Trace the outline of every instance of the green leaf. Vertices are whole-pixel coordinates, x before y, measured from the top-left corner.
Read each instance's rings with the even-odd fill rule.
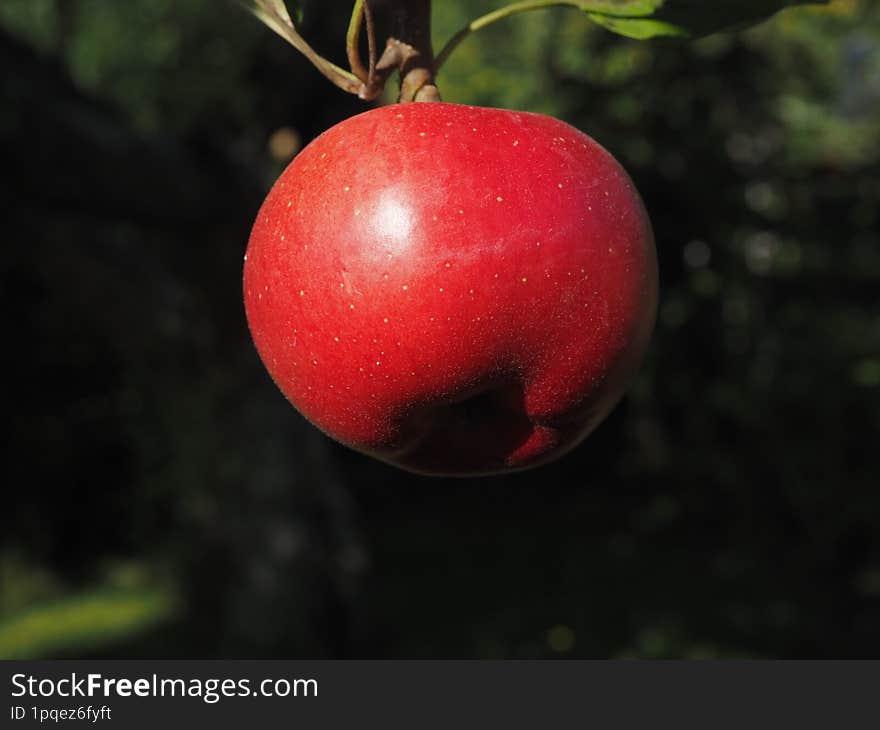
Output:
[[[621,0],[609,2],[576,2],[577,6],[587,12],[593,21],[618,34],[637,39],[644,39],[661,36],[699,37],[723,30],[735,29],[763,21],[786,7],[807,4],[825,4],[828,0],[710,0]]]
[[[611,31],[624,36],[640,40],[663,36],[671,36],[686,37],[690,35],[685,29],[680,26],[665,21],[648,18],[622,18],[594,13],[589,13],[590,17],[593,21]]]

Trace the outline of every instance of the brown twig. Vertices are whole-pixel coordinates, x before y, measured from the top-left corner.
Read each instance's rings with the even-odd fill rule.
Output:
[[[360,41],[360,36],[365,10],[365,0],[356,0],[353,9],[346,37],[346,52],[350,68],[353,74],[363,83],[369,83],[369,71],[364,66],[360,57],[359,45]]]
[[[404,49],[399,68],[401,82],[399,102],[422,101],[440,101],[440,95],[434,82],[433,55],[431,40],[431,0],[397,0],[393,5],[394,36],[392,40]]]
[[[369,65],[367,83],[370,84],[374,83],[376,70],[377,56],[375,29],[374,21],[370,5],[369,0],[364,0],[364,13],[366,22],[369,60]]]

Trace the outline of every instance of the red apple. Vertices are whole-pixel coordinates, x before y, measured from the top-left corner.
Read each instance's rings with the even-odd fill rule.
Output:
[[[442,103],[414,103],[377,108],[341,122],[308,145],[278,179],[261,208],[249,242],[243,275],[247,318],[259,354],[279,388],[304,416],[332,437],[357,450],[412,471],[442,475],[480,474],[523,469],[554,459],[578,444],[614,408],[640,363],[654,324],[657,293],[656,259],[650,222],[629,176],[605,149],[575,128],[548,116]]]

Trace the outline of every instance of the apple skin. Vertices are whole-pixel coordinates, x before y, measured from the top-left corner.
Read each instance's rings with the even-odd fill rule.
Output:
[[[641,362],[654,324],[658,284],[654,240],[647,213],[629,176],[605,149],[574,127],[544,115],[442,103],[412,103],[378,108],[342,121],[308,145],[279,177],[258,214],[245,256],[244,295],[248,323],[258,352],[276,384],[299,411],[326,434],[359,451],[416,473],[458,476],[505,472],[536,466],[559,457],[583,440],[619,401]]]

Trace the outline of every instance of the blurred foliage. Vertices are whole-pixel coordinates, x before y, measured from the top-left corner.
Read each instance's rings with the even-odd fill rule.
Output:
[[[149,628],[156,623],[168,620],[175,610],[175,600],[168,587],[143,575],[142,567],[131,565],[118,565],[107,571],[104,585],[77,592],[67,592],[57,585],[57,579],[42,568],[24,564],[12,554],[4,554],[0,567],[0,657],[7,659],[26,659],[50,656],[74,656],[76,651],[91,650]]]
[[[15,245],[3,264],[4,290],[22,353],[18,409],[9,442],[12,485],[0,545],[0,656],[207,656],[739,657],[876,656],[880,651],[880,497],[876,448],[880,419],[880,15],[871,0],[833,0],[829,6],[796,8],[746,32],[711,36],[695,42],[626,40],[596,27],[582,14],[551,10],[508,19],[463,42],[438,81],[445,100],[552,113],[587,131],[618,157],[636,181],[654,221],[661,267],[661,308],[649,360],[627,400],[585,445],[559,464],[505,479],[440,481],[407,476],[326,442],[298,419],[269,383],[250,347],[240,310],[240,257],[259,198],[298,146],[358,107],[232,3],[209,0],[4,0],[0,24],[73,85],[55,122],[60,144],[0,103],[0,151],[27,154],[55,173],[39,180],[8,179]],[[122,131],[147,145],[130,174],[147,188],[103,176],[99,163],[78,179],[84,189],[117,190],[117,207],[68,196],[75,185],[53,189],[79,145],[79,128],[97,128],[116,131],[91,135],[101,155],[131,163],[136,146],[114,148]],[[333,60],[341,63],[348,3],[304,4],[303,34]],[[434,2],[437,42],[497,4],[488,0]],[[105,566],[122,563],[149,577],[120,585]],[[36,74],[32,86],[48,108],[59,92]],[[161,198],[169,180],[185,181],[191,197]],[[96,118],[72,109],[112,109]],[[0,74],[16,100],[17,80]]]
[[[57,603],[32,606],[26,611],[6,621],[0,622],[0,656],[6,659],[29,659],[37,657],[55,657],[79,650],[92,650],[105,644],[144,630],[156,622],[167,619],[171,613],[169,600],[163,592],[132,592],[96,590],[92,592],[70,595]]]

